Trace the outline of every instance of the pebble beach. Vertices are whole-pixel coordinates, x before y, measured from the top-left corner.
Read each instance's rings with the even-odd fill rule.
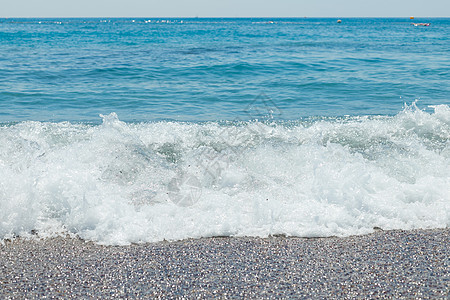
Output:
[[[448,299],[450,290],[449,243],[450,229],[400,231],[377,231],[373,234],[343,238],[317,238],[275,237],[265,238],[243,237],[218,237],[168,242],[137,244],[126,246],[104,246],[74,238],[59,238],[29,240],[20,238],[10,241],[5,241],[0,246],[0,299],[45,298],[225,298],[361,298]]]

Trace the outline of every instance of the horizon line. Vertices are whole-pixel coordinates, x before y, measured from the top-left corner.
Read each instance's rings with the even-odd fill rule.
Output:
[[[418,18],[450,18],[450,16],[10,16],[6,17],[4,16],[0,16],[0,19],[19,18],[83,18],[109,18],[126,19],[135,18],[139,19],[150,18],[169,18],[167,19],[182,18],[196,19],[207,18],[222,18],[237,19],[260,18],[293,18],[297,19],[312,18],[343,18],[341,19],[350,18],[406,18],[410,19],[411,17]]]

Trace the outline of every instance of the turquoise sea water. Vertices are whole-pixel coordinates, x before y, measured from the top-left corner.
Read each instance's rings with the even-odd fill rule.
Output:
[[[335,19],[160,19],[0,19],[0,239],[18,236],[70,234],[105,244],[122,244],[214,236],[265,236],[277,234],[301,236],[345,236],[372,232],[374,227],[386,229],[443,228],[450,224],[450,19],[343,19],[339,25]],[[412,22],[431,22],[430,26],[411,26]]]
[[[200,19],[0,19],[0,122],[14,122],[26,120],[47,121],[77,121],[99,122],[98,115],[116,112],[123,121],[177,120],[182,121],[208,121],[242,119],[251,119],[247,111],[253,100],[262,94],[271,99],[280,111],[280,118],[292,120],[307,116],[376,115],[393,115],[399,112],[404,104],[420,98],[419,107],[449,103],[450,81],[449,75],[450,55],[450,19],[346,19],[339,25],[335,19]],[[432,22],[430,27],[413,27],[410,22]]]

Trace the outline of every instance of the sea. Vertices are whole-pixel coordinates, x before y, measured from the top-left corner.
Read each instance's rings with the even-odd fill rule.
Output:
[[[447,228],[450,222],[450,18],[409,18],[344,18],[339,24],[335,18],[105,18],[0,19],[0,239],[70,236],[109,245],[181,240],[190,238],[256,236],[340,237],[367,234],[377,230],[431,228]],[[425,26],[412,23],[430,23]]]

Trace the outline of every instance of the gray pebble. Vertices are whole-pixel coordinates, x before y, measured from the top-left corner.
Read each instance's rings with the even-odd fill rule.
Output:
[[[449,239],[450,229],[431,230],[397,231],[378,231],[369,235],[344,238],[329,238],[311,239],[282,237],[262,238],[210,238],[172,242],[151,243],[126,246],[103,246],[77,239],[59,238],[40,240],[17,239],[0,246],[0,299],[42,298],[222,298],[325,298],[329,299],[354,298],[423,298],[448,299],[450,282],[449,261],[450,254]]]

